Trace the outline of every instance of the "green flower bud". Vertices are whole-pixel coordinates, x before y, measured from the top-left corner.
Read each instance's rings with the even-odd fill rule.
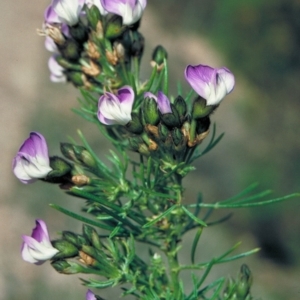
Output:
[[[50,157],[50,166],[53,170],[47,174],[46,180],[47,182],[47,179],[50,179],[64,176],[65,175],[70,172],[72,168],[70,164],[68,163],[62,158],[55,156],[54,157]]]
[[[64,274],[70,274],[85,273],[85,268],[80,265],[80,264],[69,261],[63,260],[59,260],[51,263],[52,267],[58,272]]]
[[[77,247],[77,248],[81,248],[82,245],[88,243],[84,237],[69,231],[63,231],[62,234],[62,238],[67,241],[71,243]]]
[[[84,224],[83,227],[83,233],[84,235],[96,249],[100,250],[102,248],[102,244],[100,240],[100,238],[98,234],[94,228],[88,225]]]
[[[52,242],[53,247],[54,247],[59,250],[59,254],[58,252],[54,257],[54,259],[69,258],[78,255],[78,250],[76,246],[72,243],[69,242],[65,240],[56,240]]]
[[[118,37],[123,33],[126,28],[122,24],[122,19],[120,16],[114,15],[108,20],[108,21],[106,25],[105,32],[105,37],[109,39],[114,39]]]
[[[161,65],[164,61],[164,59],[167,59],[168,55],[167,51],[166,50],[163,46],[159,45],[154,49],[152,56],[152,60],[158,64],[159,65]]]
[[[170,128],[178,127],[179,128],[181,127],[181,123],[179,115],[176,108],[175,108],[173,104],[171,104],[172,113],[168,113],[164,114],[161,115],[161,119],[165,125],[169,127]]]
[[[75,145],[73,146],[76,157],[84,166],[89,167],[91,168],[96,167],[97,164],[95,160],[88,150],[85,147],[81,146],[77,146]]]
[[[142,34],[137,31],[133,31],[132,34],[131,50],[130,52],[131,56],[141,58],[141,57],[143,53],[144,48],[145,40]]]
[[[86,27],[80,22],[73,26],[69,26],[69,32],[72,37],[80,44],[82,44],[87,41],[88,37],[88,33]]]
[[[237,279],[236,292],[237,296],[243,299],[244,298],[249,294],[252,283],[252,276],[251,272],[249,268],[246,264],[243,264],[241,267],[238,280]]]
[[[168,129],[164,124],[160,123],[158,126],[158,131],[160,140],[163,142],[165,142],[165,141],[169,135],[169,133],[170,133]]]
[[[200,96],[196,98],[193,104],[192,114],[192,118],[195,119],[197,119],[205,117],[212,113],[216,107],[214,106],[206,106],[206,100]]]
[[[75,40],[71,39],[67,39],[63,45],[58,45],[58,47],[63,57],[71,61],[75,61],[79,59],[81,55],[81,47]]]
[[[187,111],[187,106],[185,100],[179,95],[178,95],[175,100],[174,102],[174,106],[176,109],[179,115],[181,120],[183,120],[186,115]]]
[[[180,145],[184,142],[184,138],[183,134],[180,129],[176,128],[174,128],[171,133],[173,141],[175,145],[175,146],[179,146]]]
[[[88,9],[87,7],[86,11],[86,15],[88,23],[93,30],[96,31],[98,23],[102,18],[101,14],[97,6],[93,5]]]
[[[160,119],[158,110],[157,103],[153,98],[148,97],[146,98],[145,98],[143,102],[143,106],[142,110],[143,112],[144,120],[146,124],[157,125]]]
[[[75,162],[79,162],[77,158],[76,157],[73,147],[75,145],[68,143],[60,143],[60,149],[63,155],[67,158]]]
[[[132,114],[131,112],[131,120],[127,125],[126,123],[126,127],[131,133],[140,134],[142,133],[144,129],[142,124],[140,120],[139,114],[133,112]]]
[[[81,87],[85,84],[82,72],[72,71],[67,71],[66,74],[67,77],[69,81],[70,81],[77,87]]]

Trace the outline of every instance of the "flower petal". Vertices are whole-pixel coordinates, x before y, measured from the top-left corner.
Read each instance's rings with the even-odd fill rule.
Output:
[[[94,294],[91,290],[88,290],[86,294],[86,300],[97,300]]]
[[[159,110],[162,114],[172,113],[171,105],[170,101],[165,94],[160,91],[158,93],[157,102]]]

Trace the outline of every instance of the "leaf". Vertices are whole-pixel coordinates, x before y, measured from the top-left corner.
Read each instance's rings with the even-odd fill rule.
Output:
[[[188,209],[183,206],[181,206],[182,210],[192,219],[197,223],[204,227],[207,227],[207,224],[205,222],[198,218],[189,211]]]
[[[193,265],[195,262],[195,255],[197,247],[199,241],[203,231],[203,227],[199,227],[197,231],[194,238],[191,249],[191,259]]]
[[[49,204],[49,206],[71,217],[80,221],[91,225],[96,226],[99,228],[111,231],[113,230],[113,227],[108,226],[104,224],[94,221],[77,214],[70,211],[57,205],[53,204]]]

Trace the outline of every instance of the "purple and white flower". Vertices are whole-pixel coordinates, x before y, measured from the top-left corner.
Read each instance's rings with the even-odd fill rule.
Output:
[[[135,23],[140,19],[147,4],[147,0],[101,0],[102,5],[105,10],[111,13],[121,16],[123,20],[123,24],[126,25],[130,25]]]
[[[47,8],[44,15],[45,17],[45,22],[49,24],[58,23],[64,23],[69,25],[72,26],[78,23],[80,15],[81,15],[83,6],[84,6],[85,2],[85,0],[52,0],[52,1],[51,5]]]
[[[36,226],[33,230],[31,236],[22,235],[23,242],[21,249],[21,253],[23,260],[28,261],[26,262],[33,263],[39,265],[50,259],[54,256],[60,251],[52,246],[49,236],[46,224],[43,220],[39,219],[36,222]]]
[[[170,101],[166,95],[163,93],[164,92],[158,91],[157,98],[153,93],[149,92],[144,93],[144,98],[150,97],[148,98],[153,98],[157,103],[158,108],[161,113],[161,114],[165,114],[172,113],[171,105]]]
[[[21,182],[26,184],[31,183],[35,181],[40,178],[45,178],[52,169],[49,163],[48,149],[46,141],[44,137],[39,133],[35,132],[31,132],[29,138],[26,139],[21,146],[17,154],[13,160],[13,164],[12,168],[15,175]]]
[[[213,68],[209,66],[202,65],[198,65],[194,66],[188,65],[185,70],[185,77],[188,82],[195,91],[202,97],[207,100],[207,105],[217,105],[221,102],[223,98],[233,90],[235,83],[235,79],[233,74],[228,69],[224,67],[220,68]]]
[[[106,125],[115,125],[113,124],[126,125],[131,119],[131,114],[135,96],[133,89],[129,86],[124,86],[117,91],[117,95],[113,94],[114,93],[107,92],[99,98],[98,107],[98,118],[100,122]]]
[[[66,70],[60,65],[59,65],[55,58],[56,56],[57,55],[53,55],[49,58],[48,62],[48,66],[51,74],[50,75],[50,80],[53,82],[66,82],[67,80],[67,78],[64,72]]]
[[[92,291],[88,289],[87,293],[86,294],[86,300],[97,300],[95,295]]]

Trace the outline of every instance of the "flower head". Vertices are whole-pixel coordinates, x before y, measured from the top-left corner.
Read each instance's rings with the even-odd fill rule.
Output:
[[[135,23],[141,18],[143,11],[145,8],[147,4],[147,0],[101,0],[102,5],[105,10],[111,13],[121,16],[123,20],[123,24],[126,25],[130,25]]]
[[[86,294],[86,300],[96,300],[96,298],[94,294],[91,290],[88,289],[87,293]]]
[[[157,97],[153,94],[151,92],[147,92],[144,94],[144,98],[150,97],[148,98],[153,98],[157,103],[158,108],[161,113],[161,114],[165,114],[172,113],[171,105],[170,101],[166,95],[163,92],[159,91],[157,95]]]
[[[134,100],[134,93],[133,89],[129,86],[124,86],[117,91],[117,95],[113,94],[114,93],[107,92],[99,98],[98,107],[98,118],[101,123],[108,125],[118,124],[121,125],[126,125],[131,119],[131,113]]]
[[[19,150],[17,154],[13,160],[13,171],[16,177],[22,182],[26,184],[34,182],[37,179],[46,177],[47,175],[52,169],[49,164],[48,150],[45,138],[40,134],[36,132],[31,132],[29,138],[24,141]]]
[[[234,76],[228,69],[224,67],[220,68],[213,68],[208,66],[202,65],[193,66],[189,65],[185,70],[185,77],[188,82],[195,91],[202,97],[207,100],[207,105],[218,105],[225,96],[233,90],[235,82]]]
[[[59,252],[57,249],[52,246],[49,236],[46,224],[43,220],[38,219],[36,222],[36,226],[33,230],[31,236],[22,235],[23,242],[21,249],[21,253],[23,260],[32,263],[37,264],[41,264],[50,259]]]

